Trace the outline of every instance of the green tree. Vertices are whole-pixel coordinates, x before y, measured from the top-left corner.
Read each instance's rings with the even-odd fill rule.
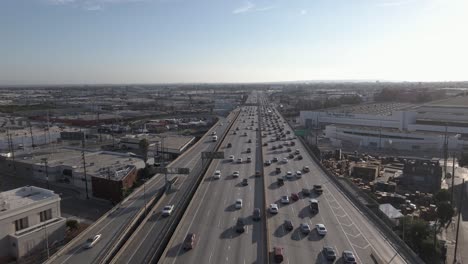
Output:
[[[149,144],[148,140],[144,138],[139,141],[139,148],[143,155],[144,162],[146,168],[146,163],[148,158],[148,154]]]
[[[74,230],[78,228],[78,221],[73,219],[70,219],[66,221],[66,224],[67,228],[71,229],[69,230]]]
[[[434,197],[434,200],[436,204],[437,204],[450,201],[451,194],[450,193],[447,189],[442,189],[436,193]]]
[[[446,201],[438,204],[437,211],[437,217],[439,222],[441,226],[445,226],[449,223],[450,223],[454,214],[454,209],[452,205],[448,202]]]

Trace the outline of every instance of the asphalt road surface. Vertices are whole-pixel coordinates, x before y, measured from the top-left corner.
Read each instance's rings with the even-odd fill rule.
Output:
[[[266,250],[264,241],[264,219],[253,221],[252,214],[255,207],[264,210],[263,199],[263,185],[261,177],[255,177],[255,171],[261,170],[259,136],[259,132],[255,130],[258,126],[256,107],[242,107],[241,115],[224,141],[221,149],[225,152],[225,160],[215,160],[208,170],[191,203],[168,246],[166,253],[161,259],[159,263],[266,263]],[[193,233],[197,236],[195,247],[190,250],[184,250],[182,244],[188,232]],[[239,217],[245,218],[245,233],[236,232],[235,225]],[[242,199],[243,205],[241,209],[235,209],[235,199]],[[213,175],[216,170],[221,170],[221,179],[214,179]],[[234,171],[239,171],[240,176],[236,179],[232,175]],[[248,185],[244,187],[241,183],[242,179],[247,179]],[[234,155],[236,161],[232,162],[228,159],[230,155]],[[242,163],[236,162],[239,157],[243,159]],[[247,157],[251,157],[252,162],[246,162]],[[251,148],[251,153],[247,153],[247,148]],[[228,143],[232,144],[231,148],[226,147]],[[253,143],[247,143],[250,138]],[[235,130],[238,135],[233,135]]]

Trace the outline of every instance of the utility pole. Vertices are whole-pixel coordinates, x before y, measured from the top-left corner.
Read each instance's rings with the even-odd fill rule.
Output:
[[[82,155],[83,167],[84,177],[86,193],[86,199],[89,199],[88,188],[87,179],[86,168],[85,153],[84,149],[85,145],[84,137],[83,135],[82,144]]]
[[[464,193],[465,189],[464,180],[463,178],[462,184],[460,190],[461,194],[460,197],[458,213],[457,226],[456,236],[454,254],[454,258],[453,262],[454,264],[457,263],[457,255],[458,241],[459,233],[460,221],[460,217],[462,213],[462,209]]]
[[[31,140],[31,144],[33,151],[35,147],[33,134],[32,127],[31,123],[29,121],[29,127]]]
[[[45,233],[46,247],[47,255],[47,259],[51,258],[50,257],[49,247],[48,243],[49,244],[47,231],[46,222],[44,225]]]
[[[452,178],[452,185],[451,183],[452,188],[451,193],[451,203],[453,207],[454,201],[453,202],[454,197],[454,188],[455,172],[455,153],[453,153],[453,161]]]
[[[44,163],[44,167],[46,175],[47,189],[50,189],[49,183],[48,170],[48,159],[46,158],[42,158],[42,160]]]
[[[444,149],[443,147],[444,155],[444,174],[446,177],[447,171],[448,153],[448,128],[446,123],[445,126],[444,143]]]

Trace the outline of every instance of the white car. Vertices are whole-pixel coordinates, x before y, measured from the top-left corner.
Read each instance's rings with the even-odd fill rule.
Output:
[[[235,158],[235,156],[234,155],[230,155],[229,157],[229,161],[234,162]]]
[[[307,166],[304,166],[303,169],[304,172],[309,172],[310,170],[311,169]]]
[[[101,236],[101,234],[99,234],[87,239],[85,245],[84,243],[84,247],[85,249],[89,249],[91,248],[100,240]]]
[[[240,176],[240,175],[239,171],[234,171],[232,175],[232,176],[236,178]]]
[[[220,170],[216,170],[213,177],[215,179],[220,179],[221,177],[221,171]]]
[[[302,172],[300,171],[296,171],[296,176],[297,178],[301,178],[302,176]]]
[[[238,158],[237,161],[237,163],[242,163],[243,159],[242,161],[242,158]]]
[[[327,234],[327,230],[325,226],[322,224],[316,224],[316,229],[318,234],[322,236],[325,236]]]
[[[241,209],[243,204],[243,203],[242,199],[237,199],[235,202],[235,208],[237,209]]]
[[[289,198],[286,194],[285,196],[282,196],[281,199],[281,203],[284,204],[289,204],[290,202]]]
[[[162,211],[162,216],[170,216],[174,208],[174,205],[168,205],[164,207]]]
[[[276,214],[278,213],[278,205],[276,204],[270,204],[269,210],[271,212],[269,213]]]
[[[210,134],[212,135],[216,135],[216,131],[214,131]]]
[[[300,229],[302,233],[306,234],[310,233],[311,230],[309,224],[305,223],[301,223],[300,225]]]
[[[288,159],[287,158],[283,158],[283,163],[288,163]]]
[[[294,176],[293,175],[291,171],[287,171],[286,176],[286,178],[290,179]]]

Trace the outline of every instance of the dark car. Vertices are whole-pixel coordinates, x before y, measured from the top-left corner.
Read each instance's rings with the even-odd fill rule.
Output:
[[[283,224],[285,229],[285,230],[290,231],[294,229],[292,222],[289,220],[285,220]]]
[[[287,157],[290,159],[293,159],[294,157],[294,155],[293,154],[289,154]]]
[[[231,142],[230,144],[229,142],[227,145],[227,148],[231,148],[232,146]]]
[[[277,174],[281,173],[281,168],[277,167],[275,171]]]
[[[252,140],[250,139],[249,138],[248,143],[252,143]]]
[[[303,159],[302,155],[298,155],[297,158],[298,160],[302,160]]]
[[[291,152],[292,151],[291,148],[287,148],[287,152]]]
[[[261,177],[261,172],[260,171],[256,171],[255,176],[256,177]]]
[[[356,263],[356,259],[353,252],[348,250],[344,250],[342,254],[343,263],[350,264],[354,264]]]
[[[277,183],[279,186],[284,185],[284,179],[282,177],[278,177],[277,182]]]
[[[243,218],[239,217],[237,220],[236,225],[236,232],[241,233],[243,233],[245,230],[245,222]]]
[[[251,148],[247,148],[247,152],[246,150],[247,153],[251,153]]]
[[[186,250],[193,249],[194,245],[195,245],[195,241],[196,237],[195,234],[191,233],[188,233],[184,240],[183,247]]]
[[[334,248],[330,246],[324,246],[322,251],[326,259],[330,261],[334,261],[336,258],[337,257],[336,252]]]
[[[257,221],[261,219],[261,213],[260,208],[255,208],[253,212],[253,217],[252,215],[253,220]]]
[[[278,148],[281,149],[283,148],[283,145],[279,145]]]
[[[241,183],[243,186],[247,186],[248,184],[248,179],[244,178]]]
[[[272,146],[272,150],[276,150],[277,147],[276,146]]]
[[[310,189],[306,188],[303,188],[302,190],[302,194],[305,196],[310,196],[311,192],[310,193]]]
[[[299,195],[297,193],[293,193],[291,194],[291,198],[294,202],[295,201],[299,200]]]
[[[322,194],[323,192],[323,190],[322,185],[316,185],[312,186],[314,187],[314,192],[317,194]]]

